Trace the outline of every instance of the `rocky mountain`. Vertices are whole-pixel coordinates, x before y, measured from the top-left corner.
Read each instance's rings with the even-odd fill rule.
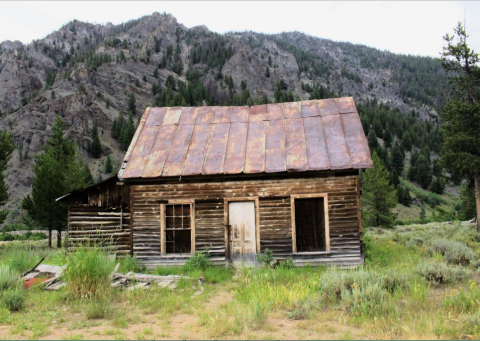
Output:
[[[437,110],[445,99],[448,91],[446,78],[437,59],[398,55],[364,46],[321,39],[296,32],[269,35],[247,32],[216,34],[204,26],[188,28],[181,24],[171,15],[155,13],[120,25],[97,25],[76,21],[71,22],[46,37],[27,44],[7,41],[0,43],[0,128],[12,131],[17,148],[9,165],[9,179],[12,206],[18,207],[20,201],[29,191],[35,154],[39,152],[49,135],[55,117],[60,115],[67,128],[67,135],[78,143],[96,178],[100,171],[105,156],[112,155],[118,166],[124,153],[118,140],[112,137],[111,130],[114,119],[131,111],[135,122],[147,106],[157,105],[248,104],[279,100],[308,99],[315,89],[353,97],[359,102],[374,98],[399,108],[403,113],[412,113],[426,120],[436,120]],[[99,160],[90,156],[91,130],[94,124],[98,127],[103,153]],[[128,105],[133,93],[135,110]]]

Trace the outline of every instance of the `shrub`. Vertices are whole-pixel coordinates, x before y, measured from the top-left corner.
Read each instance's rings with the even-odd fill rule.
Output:
[[[285,312],[285,315],[290,319],[297,320],[308,319],[312,318],[319,304],[318,299],[311,297],[307,297],[305,298],[294,302],[292,309]]]
[[[265,266],[270,267],[274,264],[275,258],[274,260],[274,255],[273,251],[267,248],[264,251],[264,252],[257,256],[257,261],[264,265]]]
[[[0,241],[11,241],[15,240],[14,236],[8,233],[2,232],[4,233],[0,234]]]
[[[291,269],[295,268],[295,264],[292,258],[288,258],[283,262],[280,263],[279,268],[286,269]]]
[[[465,278],[470,275],[470,271],[459,266],[450,266],[442,262],[424,262],[417,267],[417,273],[429,281],[438,284],[443,284],[450,283],[461,280]]]
[[[17,286],[19,282],[19,275],[8,266],[6,265],[0,265],[0,290],[5,290],[16,287]]]
[[[10,312],[14,312],[19,311],[24,309],[25,305],[25,300],[24,293],[22,289],[22,288],[17,286],[16,288],[10,288],[2,292],[2,300],[5,306]]]
[[[465,266],[475,263],[475,256],[472,249],[465,245],[464,243],[452,240],[442,239],[435,239],[430,242],[430,245],[427,251],[431,254],[436,253],[442,254],[449,263]]]
[[[394,305],[390,301],[390,296],[387,291],[382,285],[381,281],[376,282],[369,282],[364,285],[359,286],[355,283],[353,286],[351,291],[349,290],[342,291],[342,304],[351,310],[350,311],[357,315],[372,317],[386,315],[389,313]]]
[[[64,274],[67,282],[67,289],[72,296],[78,298],[87,298],[96,297],[107,292],[110,287],[110,275],[114,266],[113,260],[95,247],[81,248],[67,256],[67,266]]]
[[[211,262],[209,259],[210,255],[208,251],[196,251],[194,256],[190,257],[186,263],[184,264],[183,268],[185,271],[198,270],[204,270],[210,267],[211,267]]]

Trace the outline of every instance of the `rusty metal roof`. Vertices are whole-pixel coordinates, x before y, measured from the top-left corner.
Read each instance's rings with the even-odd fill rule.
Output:
[[[273,173],[278,172],[300,172],[326,170],[360,169],[373,167],[369,149],[359,116],[352,97],[263,105],[248,107],[191,107],[147,108],[142,118],[130,145],[119,173],[120,179],[201,175]]]

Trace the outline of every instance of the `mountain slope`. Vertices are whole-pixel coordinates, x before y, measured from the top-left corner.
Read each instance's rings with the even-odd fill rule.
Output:
[[[97,25],[76,21],[71,22],[46,37],[26,45],[16,42],[7,41],[0,44],[0,128],[13,132],[17,149],[9,165],[9,178],[12,206],[17,205],[22,197],[29,191],[35,154],[39,152],[48,136],[55,117],[60,114],[67,128],[67,135],[78,143],[91,167],[94,178],[100,172],[102,159],[92,159],[88,152],[91,140],[90,131],[95,123],[99,128],[104,157],[111,154],[118,166],[124,154],[118,141],[111,136],[112,123],[121,111],[127,113],[129,97],[133,94],[136,102],[135,122],[147,106],[155,105],[252,104],[256,101],[272,101],[280,95],[284,98],[308,99],[313,88],[319,84],[338,94],[353,96],[357,102],[375,98],[399,108],[403,113],[412,113],[424,119],[437,121],[437,109],[445,99],[447,92],[446,79],[439,62],[431,58],[403,56],[381,51],[363,46],[320,39],[296,32],[268,35],[251,32],[220,34],[213,33],[203,26],[188,28],[178,23],[172,15],[154,14],[119,25]]]

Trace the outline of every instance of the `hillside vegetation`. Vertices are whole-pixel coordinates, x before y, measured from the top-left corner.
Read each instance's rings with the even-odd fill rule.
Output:
[[[12,133],[16,147],[8,168],[11,197],[9,221],[19,221],[19,202],[30,190],[34,158],[50,134],[56,116],[60,116],[67,129],[66,136],[79,145],[97,181],[110,175],[104,166],[108,155],[114,172],[119,165],[141,114],[146,106],[246,105],[338,96],[353,96],[359,107],[367,134],[371,124],[383,149],[377,151],[385,161],[393,150],[383,136],[391,134],[393,147],[397,141],[407,161],[411,149],[423,149],[427,144],[432,161],[438,152],[437,112],[446,99],[448,92],[446,78],[439,61],[431,58],[398,55],[363,46],[320,39],[296,32],[268,35],[251,32],[216,34],[203,26],[188,28],[180,24],[171,15],[155,13],[120,25],[97,25],[76,21],[72,21],[46,37],[28,44],[6,41],[0,44],[0,127]]]

